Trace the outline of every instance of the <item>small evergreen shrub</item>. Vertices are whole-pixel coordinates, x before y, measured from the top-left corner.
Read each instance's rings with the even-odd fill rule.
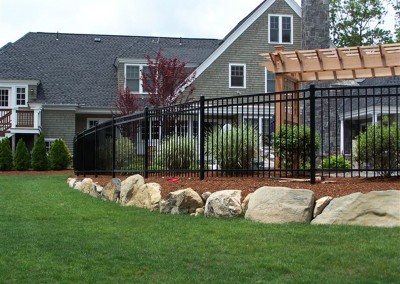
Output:
[[[157,159],[164,168],[172,170],[181,169],[193,169],[198,168],[197,161],[197,145],[196,140],[189,136],[188,135],[178,136],[173,135],[163,140],[158,154]]]
[[[49,166],[49,163],[43,134],[40,134],[37,140],[34,145],[33,149],[32,150],[32,166],[33,170],[41,171],[48,170]]]
[[[310,163],[310,159],[311,133],[310,128],[304,125],[297,125],[285,124],[278,128],[273,137],[273,142],[275,154],[276,157],[279,158],[282,168],[287,169],[292,169],[297,166],[301,169],[307,169],[307,167]],[[316,133],[315,140],[315,151],[317,151],[319,147],[319,137]]]
[[[221,129],[220,127],[216,127],[207,134],[206,141],[207,145],[206,154],[214,160],[222,170],[249,169],[252,167],[252,162],[255,156],[258,145],[258,128],[246,125],[242,125],[238,127],[236,125],[226,129]]]
[[[354,150],[355,152],[355,157],[358,162],[361,169],[379,169],[378,171],[381,176],[391,176],[392,172],[400,170],[400,130],[399,125],[396,121],[390,124],[388,118],[384,117],[381,123],[376,123],[378,124],[368,126],[366,130],[356,137],[356,141]]]
[[[8,138],[4,138],[4,139],[0,141],[0,171],[7,171],[12,170],[13,166],[13,158],[12,151],[10,145],[9,139]]]
[[[49,158],[50,168],[53,170],[62,170],[67,169],[71,162],[72,158],[72,156],[65,143],[62,139],[56,139],[52,145],[50,149]]]
[[[29,152],[23,139],[19,139],[18,143],[17,144],[16,150],[14,158],[14,168],[19,171],[24,171],[29,169],[31,165],[31,160]]]
[[[350,161],[346,160],[344,156],[342,155],[337,155],[339,156],[334,155],[330,155],[332,156],[323,159],[322,164],[322,168],[325,169],[350,169],[351,167],[351,165]]]

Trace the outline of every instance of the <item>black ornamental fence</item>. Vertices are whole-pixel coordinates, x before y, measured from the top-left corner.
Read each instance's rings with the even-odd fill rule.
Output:
[[[74,169],[77,175],[120,175],[140,173],[146,177],[150,175],[196,176],[201,179],[212,176],[233,176],[288,177],[306,177],[313,183],[317,176],[351,177],[358,176],[384,176],[397,175],[400,170],[400,155],[399,102],[400,86],[385,86],[318,88],[312,85],[307,89],[274,93],[245,95],[208,99],[202,97],[197,101],[160,108],[149,109],[122,117],[114,117],[110,121],[97,125],[78,134],[74,141]]]

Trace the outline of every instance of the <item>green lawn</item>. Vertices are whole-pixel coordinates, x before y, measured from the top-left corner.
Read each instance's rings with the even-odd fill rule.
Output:
[[[97,283],[298,283],[398,283],[400,276],[400,228],[392,229],[344,226],[317,226],[293,224],[283,225],[269,225],[254,223],[241,219],[210,219],[199,217],[164,215],[137,208],[125,208],[113,203],[102,201],[68,188],[65,175],[50,176],[0,176],[0,283],[72,283],[76,282]]]

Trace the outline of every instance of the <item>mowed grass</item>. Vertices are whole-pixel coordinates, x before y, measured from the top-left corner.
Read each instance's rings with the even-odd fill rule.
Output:
[[[117,204],[96,199],[69,188],[66,183],[66,175],[48,176],[0,176],[0,283],[182,283],[398,283],[400,276],[400,229],[341,226],[316,226],[297,224],[269,225],[250,222],[243,219],[209,219],[200,217],[165,215],[141,209],[121,207]]]

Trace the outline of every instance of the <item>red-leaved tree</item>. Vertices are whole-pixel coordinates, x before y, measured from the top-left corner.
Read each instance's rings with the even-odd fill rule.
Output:
[[[141,106],[140,105],[139,98],[135,95],[131,94],[131,93],[128,87],[124,89],[118,89],[117,94],[117,96],[115,102],[115,106],[117,110],[117,112],[113,115],[122,116],[133,113],[139,110]]]
[[[143,90],[148,93],[148,102],[155,107],[170,106],[177,103],[187,101],[190,97],[194,90],[193,82],[195,79],[195,73],[187,68],[186,67],[187,62],[181,61],[177,58],[169,59],[163,56],[161,48],[157,54],[154,60],[149,57],[151,56],[146,56],[148,67],[147,72],[143,72],[141,77],[142,81]],[[189,88],[185,94],[184,91],[188,88]]]

